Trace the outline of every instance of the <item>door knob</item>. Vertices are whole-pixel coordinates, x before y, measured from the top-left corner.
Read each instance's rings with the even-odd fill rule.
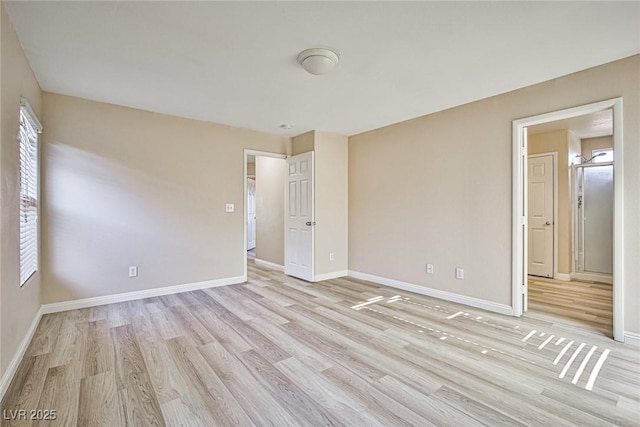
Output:
[[[314,220],[313,222],[310,221],[306,222],[307,227],[308,226],[312,226],[316,225],[316,223]]]
[[[545,225],[548,225],[546,226],[551,225],[551,222],[550,221],[546,221]]]

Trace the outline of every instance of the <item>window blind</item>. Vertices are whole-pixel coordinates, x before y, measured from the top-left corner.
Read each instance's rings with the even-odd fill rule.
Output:
[[[19,143],[20,147],[20,165],[19,169],[20,179],[20,206],[19,210],[20,218],[20,273],[21,287],[37,271],[38,265],[38,180],[38,135],[41,131],[41,127],[27,102],[21,102],[20,115]]]

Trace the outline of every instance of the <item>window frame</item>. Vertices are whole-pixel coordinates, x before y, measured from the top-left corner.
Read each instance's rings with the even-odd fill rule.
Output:
[[[19,232],[19,263],[20,287],[24,286],[40,270],[40,232],[39,228],[40,200],[40,136],[43,128],[35,113],[26,99],[21,98],[20,102],[18,132],[17,138],[19,154],[18,164],[18,189],[19,205],[18,210]],[[28,222],[32,222],[29,228],[22,226]],[[25,249],[27,245],[31,245],[31,249]],[[28,251],[27,257],[23,255]],[[26,237],[23,233],[29,233]]]

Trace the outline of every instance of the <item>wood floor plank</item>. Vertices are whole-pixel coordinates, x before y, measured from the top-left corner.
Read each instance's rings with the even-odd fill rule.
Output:
[[[357,399],[366,405],[367,409],[384,425],[405,426],[427,426],[431,424],[429,421],[408,408],[400,401],[394,400],[387,392],[388,390],[381,391],[374,387],[371,382],[366,381],[339,365],[323,370],[322,374],[331,382],[349,394],[353,399]]]
[[[37,407],[38,410],[45,411],[56,410],[56,415],[55,420],[37,419],[34,425],[45,425],[68,426],[77,424],[80,383],[80,373],[73,365],[54,366],[48,370],[47,375]]]
[[[281,405],[272,395],[255,377],[251,370],[238,359],[239,355],[232,354],[219,343],[214,343],[198,348],[204,358],[234,397],[238,401],[255,425],[264,425],[283,426],[296,425],[296,422],[287,409]]]
[[[273,364],[275,367],[297,385],[315,401],[325,408],[345,425],[350,426],[374,426],[379,424],[375,417],[371,416],[366,405],[353,398],[341,388],[335,386],[318,373],[306,366],[294,357],[292,357]]]
[[[133,327],[129,324],[110,329],[114,343],[114,350],[117,355],[116,362],[116,378],[120,398],[123,403],[126,422],[130,425],[164,426],[165,422],[154,390],[150,380],[146,365],[134,332]]]
[[[89,321],[86,327],[86,334],[83,363],[83,378],[93,376],[101,373],[115,370],[115,354],[113,350],[113,343],[110,337],[109,326],[106,320]]]
[[[199,413],[206,419],[216,420],[220,425],[251,425],[252,423],[242,408],[198,351],[184,338],[177,338],[166,341],[168,348],[181,374],[186,380],[189,385],[190,390],[183,393],[183,395],[189,396]]]
[[[242,354],[241,357],[245,364],[254,372],[261,383],[270,390],[273,397],[282,405],[286,405],[289,409],[292,416],[296,419],[299,424],[306,425],[325,425],[340,426],[345,425],[333,414],[328,409],[323,407],[314,400],[297,385],[253,349]]]
[[[124,415],[117,388],[115,373],[111,371],[85,377],[81,380],[80,391],[81,396],[78,414],[78,420],[77,425],[90,427],[105,426],[111,426],[116,427],[125,425]]]
[[[42,392],[50,364],[50,353],[46,354],[38,355],[24,358],[19,367],[14,378],[7,391],[1,403],[2,415],[2,426],[16,426],[29,424],[10,416],[7,420],[6,413],[12,410],[14,414],[24,410],[27,414],[31,411],[39,409],[38,405]]]
[[[444,403],[458,409],[485,424],[492,425],[500,425],[521,426],[525,425],[508,416],[473,399],[471,399],[456,391],[446,386],[443,386],[432,395],[434,397]]]

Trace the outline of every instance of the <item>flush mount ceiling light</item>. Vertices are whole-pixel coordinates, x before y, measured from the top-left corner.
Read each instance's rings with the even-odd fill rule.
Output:
[[[315,75],[321,75],[326,74],[332,70],[339,62],[339,56],[337,52],[331,49],[323,48],[313,48],[302,51],[297,58],[299,64],[308,72]]]

